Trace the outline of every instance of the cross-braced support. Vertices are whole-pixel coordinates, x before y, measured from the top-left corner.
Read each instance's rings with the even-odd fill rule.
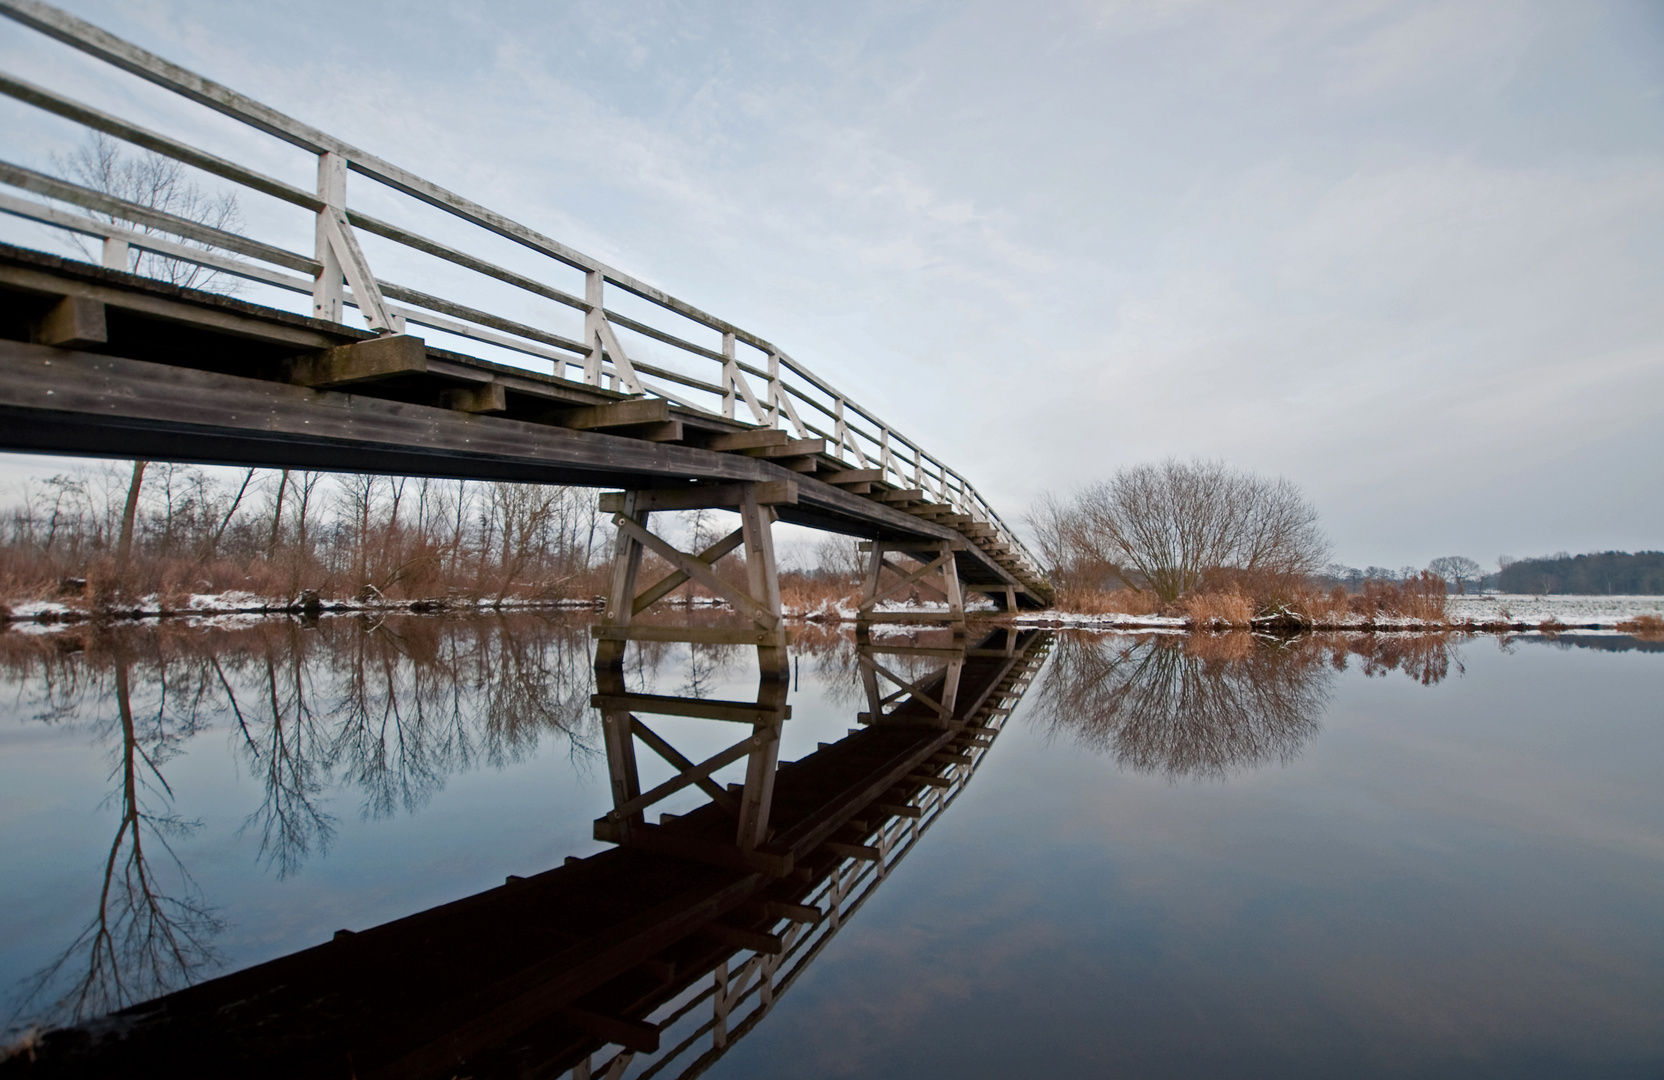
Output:
[[[794,481],[697,486],[602,495],[600,508],[614,512],[618,537],[604,621],[595,626],[597,691],[592,703],[602,712],[614,806],[594,827],[597,838],[695,858],[783,873],[790,868],[760,850],[769,838],[769,817],[782,725],[791,713],[786,703],[789,638],[782,619],[777,569],[770,530],[777,504],[797,501]],[[719,701],[628,692],[623,675],[623,654],[629,641],[686,642],[692,645],[756,645],[759,659],[759,686],[756,702]],[[707,587],[752,621],[750,627],[703,627],[640,625],[633,619],[689,580]],[[641,719],[653,715],[685,716],[750,725],[751,734],[700,763],[689,760]],[[697,553],[683,552],[647,528],[653,511],[725,508],[739,513],[741,527]],[[647,823],[645,810],[692,785],[701,788],[733,822],[727,834]],[[637,760],[638,741],[673,767],[675,776],[649,790],[641,790]],[[742,587],[715,573],[716,561],[736,550],[744,550],[747,583]],[[638,577],[647,551],[661,557],[672,569],[657,581],[638,592]],[[712,775],[744,758],[746,765],[745,783],[724,788]]]
[[[776,518],[775,505],[796,502],[797,490],[793,480],[631,491],[600,496],[601,510],[613,512],[618,535],[604,621],[593,630],[598,640],[596,668],[621,667],[627,641],[686,641],[703,644],[752,644],[758,647],[760,668],[765,678],[786,678],[788,637],[782,620],[778,575],[770,527]],[[707,588],[752,620],[752,628],[708,628],[635,626],[632,620],[690,580]],[[654,511],[724,508],[738,512],[742,526],[698,553],[683,552],[648,529],[649,517]],[[719,575],[714,566],[723,556],[744,548],[747,582],[743,589]],[[672,571],[638,593],[637,582],[645,551],[652,551],[670,565]]]
[[[857,618],[858,632],[863,626],[881,622],[948,623],[957,637],[965,634],[966,623],[963,590],[959,579],[952,541],[898,541],[877,540],[859,545],[869,556]],[[905,598],[915,589],[945,601],[946,610],[877,611],[877,604],[891,598]],[[910,571],[890,562],[887,555],[902,555],[917,565]]]
[[[966,649],[960,639],[954,647],[883,645],[858,642],[857,659],[869,708],[857,718],[865,725],[891,722],[947,727],[953,723]],[[898,672],[897,668],[907,667],[909,659],[927,661],[928,670],[922,675]],[[901,701],[901,713],[891,708]],[[941,661],[940,668],[928,661]]]

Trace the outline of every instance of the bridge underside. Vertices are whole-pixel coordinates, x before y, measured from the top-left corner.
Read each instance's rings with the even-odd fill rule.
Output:
[[[950,542],[959,578],[973,587],[1011,588],[1022,606],[1043,607],[1050,601],[1048,586],[992,528],[827,455],[821,439],[799,440],[658,399],[644,399],[428,347],[413,338],[385,338],[334,324],[0,244],[0,449],[30,452],[638,489],[793,480],[798,500],[776,507],[780,520],[872,540]]]

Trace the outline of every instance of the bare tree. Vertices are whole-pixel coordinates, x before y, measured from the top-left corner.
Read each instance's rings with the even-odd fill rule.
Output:
[[[191,180],[182,163],[147,150],[128,153],[118,141],[100,132],[91,132],[86,143],[66,157],[54,157],[54,166],[68,179],[100,193],[228,232],[240,232],[243,223],[235,192],[208,193]],[[230,293],[238,288],[237,279],[223,272],[171,257],[142,252],[131,255],[131,272],[184,287]],[[109,214],[96,214],[104,220],[146,234],[163,231]],[[182,237],[172,237],[173,243],[206,249],[208,245]]]
[[[1061,567],[1098,567],[1134,588],[1148,588],[1165,602],[1197,590],[1221,572],[1285,576],[1312,574],[1321,568],[1329,550],[1315,511],[1293,483],[1281,478],[1270,480],[1217,463],[1172,460],[1120,469],[1110,480],[1094,482],[1066,503],[1052,496],[1043,497],[1030,521],[1048,558]]]
[[[1464,582],[1477,582],[1482,575],[1482,567],[1475,560],[1462,556],[1447,556],[1433,559],[1428,566],[1428,571],[1454,584],[1459,595],[1465,594]]]

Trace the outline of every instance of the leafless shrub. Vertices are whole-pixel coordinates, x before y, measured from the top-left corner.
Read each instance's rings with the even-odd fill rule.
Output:
[[[1166,604],[1237,573],[1269,578],[1300,578],[1322,567],[1328,545],[1318,525],[1316,513],[1292,483],[1283,479],[1269,480],[1213,462],[1169,461],[1120,469],[1111,479],[1091,484],[1067,502],[1049,495],[1042,498],[1028,519],[1042,553],[1065,585],[1101,584],[1107,576],[1135,589],[1148,589]]]

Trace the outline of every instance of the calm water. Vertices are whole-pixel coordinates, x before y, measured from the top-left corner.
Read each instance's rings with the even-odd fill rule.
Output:
[[[1664,1076],[1664,651],[1626,638],[1305,641],[1064,634],[974,781],[756,1029],[713,1066],[714,1077],[1054,1075]],[[407,616],[381,619],[0,636],[0,1006],[14,1026],[82,1017],[502,884],[600,849],[590,823],[610,807],[605,752],[594,710],[586,622],[528,616],[463,620]],[[782,760],[842,737],[865,706],[850,640],[816,633],[800,649]],[[667,646],[644,655],[630,676],[634,688],[662,694],[750,697],[756,677],[743,652]],[[689,755],[727,743],[711,722],[663,722]]]

